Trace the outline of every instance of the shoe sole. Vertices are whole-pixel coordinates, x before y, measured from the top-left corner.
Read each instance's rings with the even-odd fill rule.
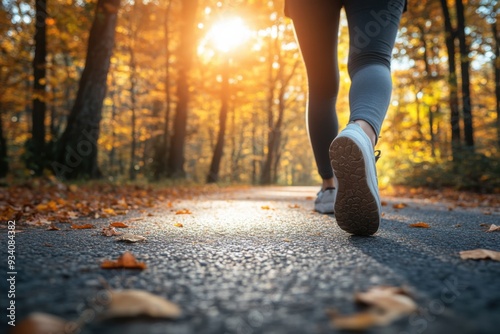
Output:
[[[364,157],[358,145],[351,139],[347,137],[340,137],[333,141],[330,148],[330,160],[338,182],[338,191],[334,210],[337,223],[341,229],[351,234],[368,236],[373,234],[378,230],[380,218],[380,213],[376,198],[372,193],[368,184]]]

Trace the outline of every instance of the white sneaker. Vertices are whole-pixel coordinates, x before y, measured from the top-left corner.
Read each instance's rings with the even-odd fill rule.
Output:
[[[340,228],[349,233],[357,235],[372,235],[377,231],[381,218],[381,208],[375,164],[375,158],[371,141],[359,125],[351,122],[333,141],[330,147],[330,159],[337,181],[337,194],[334,209],[335,217]]]
[[[314,203],[314,210],[320,213],[328,214],[334,212],[334,207],[337,190],[336,188],[328,188],[330,189],[321,190],[317,193],[317,197]]]

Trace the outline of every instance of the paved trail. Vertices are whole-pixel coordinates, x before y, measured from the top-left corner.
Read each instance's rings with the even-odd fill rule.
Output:
[[[30,229],[16,235],[17,268],[16,299],[18,321],[32,311],[44,311],[71,320],[80,319],[103,289],[100,277],[104,278],[112,288],[144,289],[173,301],[183,308],[183,316],[175,321],[153,321],[146,319],[110,322],[92,321],[83,328],[83,333],[329,333],[337,331],[331,327],[325,309],[335,309],[342,313],[355,313],[354,293],[379,285],[408,286],[419,305],[419,312],[387,326],[371,329],[372,333],[498,333],[500,326],[500,262],[460,260],[458,253],[462,250],[485,248],[500,251],[500,233],[485,233],[481,224],[499,224],[500,213],[492,207],[493,215],[486,215],[478,210],[447,210],[446,204],[406,199],[385,199],[384,214],[380,230],[374,237],[352,237],[338,228],[332,216],[312,212],[312,199],[317,189],[309,187],[272,187],[268,188],[251,188],[174,202],[172,209],[165,205],[150,211],[152,215],[136,212],[126,216],[91,221],[100,228],[112,221],[141,217],[145,219],[132,222],[130,232],[147,236],[147,243],[125,244],[97,234],[98,230],[71,230],[63,223],[60,232]],[[145,271],[100,269],[101,260],[115,258],[128,249],[149,267]],[[6,229],[1,229],[2,275],[6,275]],[[427,229],[410,228],[408,224],[423,221],[432,225]],[[6,279],[2,278],[1,308],[5,310]],[[188,208],[193,214],[176,215],[175,210]],[[408,206],[402,209],[394,209],[393,204],[405,202]],[[7,326],[3,310],[1,332]],[[175,222],[183,223],[183,227],[174,227]]]

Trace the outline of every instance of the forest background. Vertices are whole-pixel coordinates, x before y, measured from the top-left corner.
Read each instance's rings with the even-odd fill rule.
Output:
[[[292,23],[283,13],[283,1],[250,0],[246,1],[180,0],[151,1],[99,0],[93,1],[71,0],[1,0],[0,8],[0,177],[14,180],[52,174],[62,179],[80,179],[103,178],[111,181],[181,179],[199,183],[313,185],[319,182],[305,127],[305,108],[307,93],[305,69],[294,37]],[[498,1],[488,0],[409,0],[409,9],[403,17],[393,56],[393,97],[377,149],[382,149],[382,158],[378,163],[380,184],[464,189],[482,192],[500,192],[500,35],[497,15],[500,10]],[[348,79],[346,62],[348,51],[347,21],[343,17],[340,32],[341,88],[337,106],[341,126],[348,121]],[[374,25],[383,28],[381,19],[374,15]]]

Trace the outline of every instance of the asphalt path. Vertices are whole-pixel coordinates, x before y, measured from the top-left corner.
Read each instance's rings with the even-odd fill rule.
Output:
[[[59,224],[60,231],[48,231],[43,228],[29,228],[16,235],[16,323],[35,310],[50,313],[71,321],[84,321],[81,333],[329,333],[342,332],[332,327],[328,314],[331,308],[344,315],[359,311],[353,294],[381,285],[406,287],[418,305],[418,311],[387,326],[373,327],[368,333],[500,333],[500,262],[461,260],[459,251],[482,248],[500,251],[500,232],[486,233],[485,226],[500,223],[499,208],[449,209],[451,204],[401,198],[384,198],[383,217],[380,229],[374,237],[352,237],[337,227],[333,216],[316,213],[312,211],[316,187],[261,187],[226,191],[165,204],[144,212],[134,211],[127,215],[104,219],[80,219],[79,223],[94,223],[97,229],[71,230],[68,224]],[[114,289],[143,289],[178,304],[182,309],[182,316],[176,320],[131,319],[111,320],[93,319],[93,310],[99,310],[99,298],[109,286]],[[129,222],[128,232],[145,236],[147,241],[133,244],[118,242],[112,237],[100,236],[100,229],[113,221]],[[8,328],[5,312],[7,305],[7,229],[0,229],[1,255],[1,332]],[[103,260],[116,258],[128,250],[148,265],[146,270],[117,269],[109,270],[99,268]],[[409,223],[426,222],[431,228],[410,228]],[[191,214],[175,214],[182,209],[190,210]],[[399,209],[393,206],[404,202],[407,206]]]

